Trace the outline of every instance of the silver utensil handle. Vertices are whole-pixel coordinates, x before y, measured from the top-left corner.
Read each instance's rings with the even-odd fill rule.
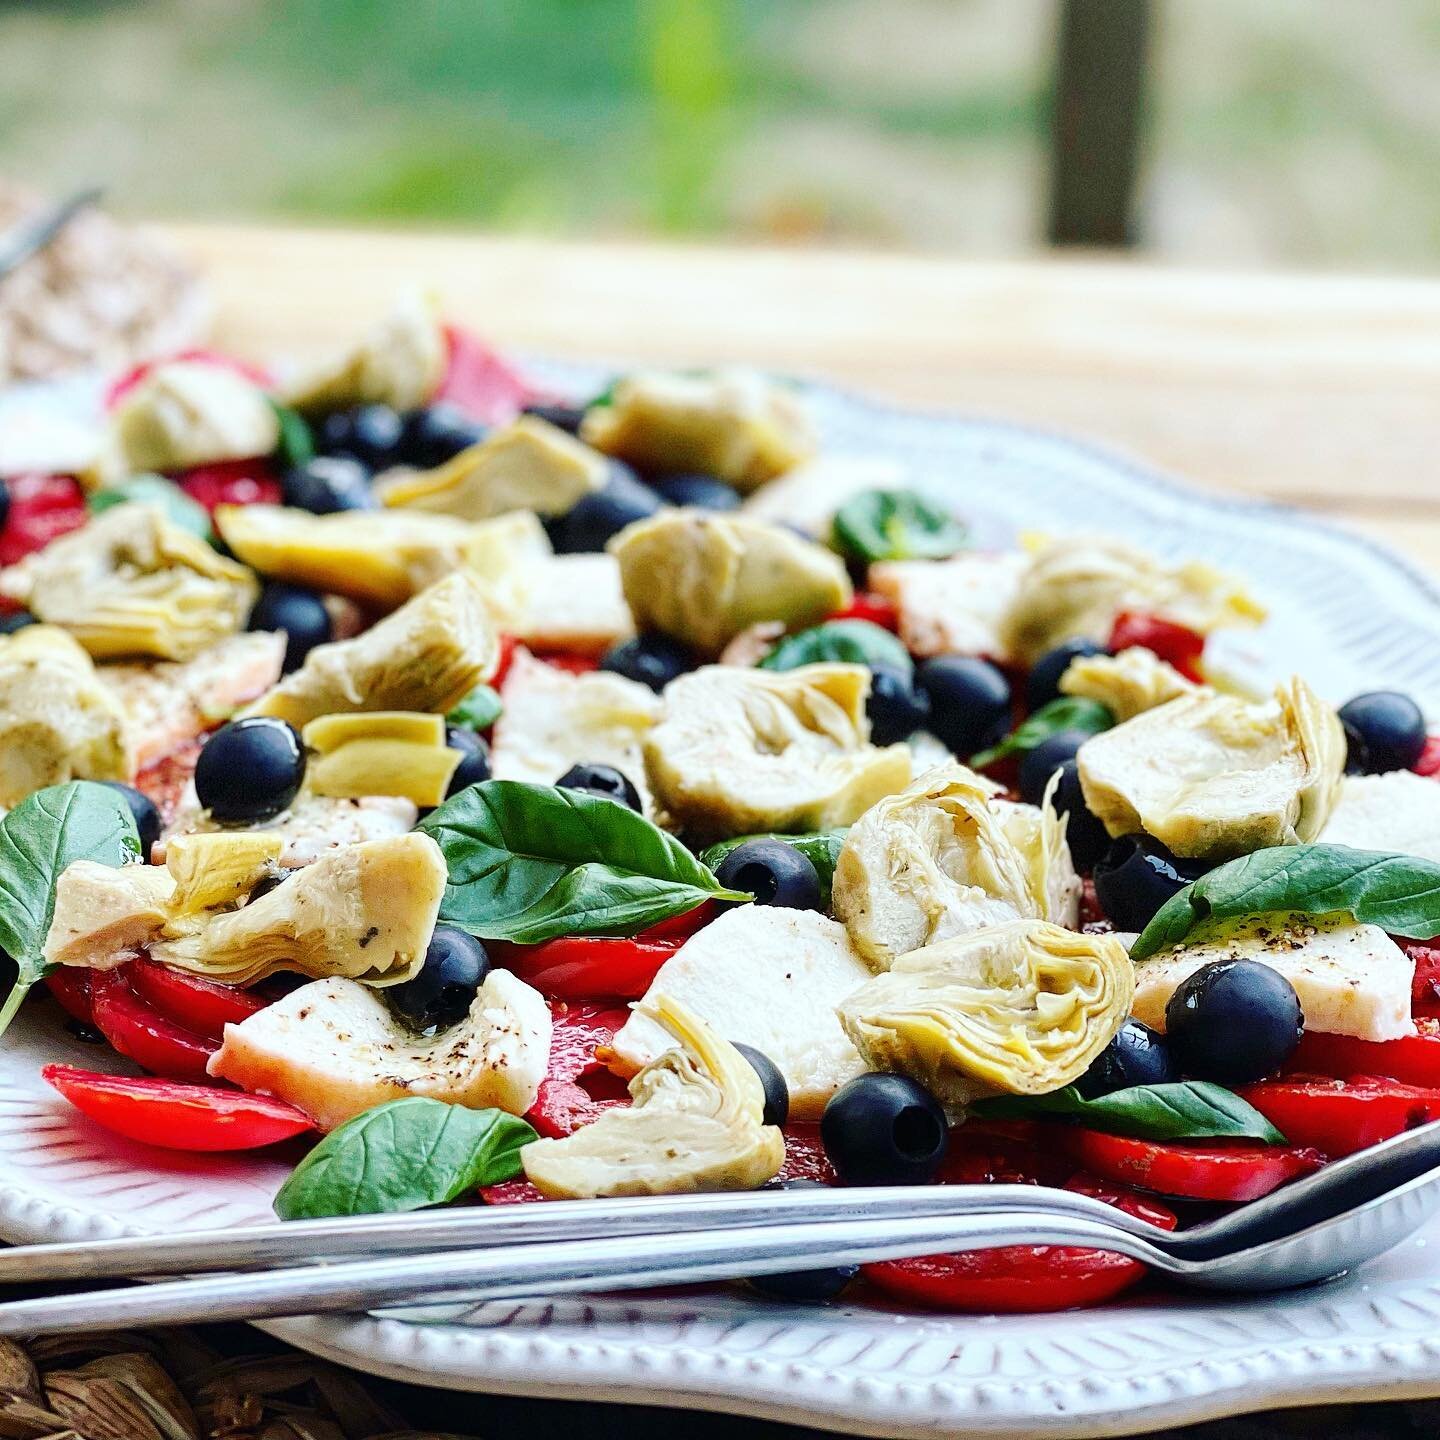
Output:
[[[1154,1247],[1110,1223],[1077,1217],[1021,1212],[999,1215],[825,1221],[508,1246],[495,1251],[433,1254],[172,1281],[138,1287],[0,1303],[0,1335],[31,1335],[208,1321],[245,1320],[341,1311],[358,1311],[439,1301],[473,1301],[701,1282],[958,1250],[1015,1245],[1078,1245],[1118,1252],[1171,1271],[1185,1268]]]
[[[1018,1211],[1072,1216],[1120,1227],[1162,1245],[1170,1241],[1165,1232],[1088,1196],[1028,1184],[770,1191],[591,1200],[293,1222],[178,1235],[29,1246],[0,1251],[0,1284],[255,1270],[355,1256],[370,1258],[533,1242],[648,1235],[687,1228],[702,1229],[808,1221],[945,1217]]]

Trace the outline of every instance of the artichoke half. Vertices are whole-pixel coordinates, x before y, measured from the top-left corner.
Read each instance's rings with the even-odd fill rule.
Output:
[[[1337,715],[1298,677],[1277,689],[1274,702],[1261,705],[1199,688],[1086,741],[1076,757],[1086,803],[1114,837],[1145,830],[1183,857],[1225,859],[1273,846],[1306,842],[1317,838],[1339,798],[1347,746]]]
[[[66,631],[50,625],[32,625],[0,639],[0,806],[11,808],[37,789],[74,780],[129,780],[134,770],[134,756],[123,705],[98,675],[89,654]]]
[[[1001,788],[961,764],[950,762],[927,771],[902,792],[880,800],[852,825],[839,854],[833,884],[833,907],[858,949],[875,968],[889,968],[904,953],[1005,921],[1032,918],[1073,925],[1081,886],[1072,864],[1062,825],[1048,801],[1040,809],[1000,800]]]
[[[1095,700],[1109,709],[1116,723],[1121,723],[1181,696],[1194,692],[1198,687],[1172,666],[1159,658],[1149,649],[1137,646],[1127,648],[1114,655],[1103,654],[1078,657],[1070,663],[1059,680],[1059,689],[1064,695]]]
[[[716,476],[747,494],[813,455],[817,442],[806,408],[794,391],[750,370],[730,369],[704,374],[636,373],[617,382],[609,399],[587,411],[580,436],[588,443],[649,473],[700,473]]]
[[[278,837],[249,832],[178,837],[169,843],[166,867],[136,865],[114,869],[82,860],[66,868],[57,882],[54,913],[43,951],[47,963],[96,968],[112,968],[147,948],[155,960],[223,982],[248,985],[284,969],[316,977],[341,976],[383,986],[409,979],[423,963],[447,879],[445,862],[434,841],[418,832],[334,849],[269,891],[235,908],[273,868],[280,849]]]
[[[612,466],[605,457],[548,422],[532,416],[524,416],[456,455],[438,468],[395,476],[379,483],[376,490],[385,506],[410,508],[475,521],[527,510],[545,516],[563,515],[588,493],[603,488]]]
[[[664,511],[628,526],[607,547],[619,562],[625,598],[640,630],[659,630],[709,658],[717,657],[731,639],[756,623],[777,620],[793,630],[815,624],[849,604],[853,592],[840,557],[780,527],[741,516],[682,509]]]
[[[301,734],[308,756],[305,785],[312,794],[328,798],[357,799],[374,796],[397,796],[411,800],[418,806],[436,806],[445,798],[449,783],[461,759],[461,752],[447,747],[445,719],[442,714],[389,711],[324,716],[306,724]]]
[[[141,656],[184,662],[244,628],[260,589],[251,570],[219,555],[208,543],[171,522],[149,505],[126,503],[107,509],[81,529],[59,539],[0,574],[0,592],[24,605],[41,620],[65,628],[97,660]]]
[[[1137,611],[1158,615],[1204,634],[1219,627],[1259,621],[1265,611],[1235,582],[1210,566],[1193,561],[1171,567],[1119,540],[1069,537],[1051,544],[1034,555],[1001,622],[1000,638],[1004,654],[1028,667],[1066,640],[1083,638],[1105,643],[1120,612]]]
[[[448,364],[448,343],[434,303],[422,294],[411,292],[402,296],[390,314],[377,323],[353,348],[307,369],[285,393],[285,402],[303,413],[317,415],[364,404],[379,403],[403,412],[428,404],[441,384]]]
[[[910,1075],[952,1108],[995,1093],[1044,1094],[1078,1079],[1107,1045],[1129,1013],[1135,986],[1134,969],[1123,944],[1113,935],[1082,934],[1033,918],[988,927],[910,952],[838,1005],[839,1018],[848,1036],[872,1068]]]
[[[782,672],[709,665],[678,678],[665,688],[663,717],[642,739],[647,776],[660,809],[673,824],[705,839],[767,831],[806,832],[847,825],[882,797],[902,788],[910,780],[910,752],[903,743],[882,748],[870,744],[865,707],[871,677],[866,667],[846,664],[813,664]]]
[[[785,1143],[779,1128],[763,1124],[764,1094],[757,1073],[741,1053],[678,1002],[661,996],[652,1007],[642,1003],[638,1010],[660,1024],[678,1043],[640,1071],[629,1084],[632,1106],[609,1111],[564,1139],[539,1139],[521,1150],[526,1177],[549,1198],[576,1198],[754,1189],[776,1176],[785,1159]]]
[[[277,716],[300,728],[317,717],[342,713],[405,710],[444,713],[479,683],[493,676],[498,662],[498,643],[481,582],[461,571],[433,585],[368,630],[352,639],[316,646],[301,665],[251,707],[248,713]]]

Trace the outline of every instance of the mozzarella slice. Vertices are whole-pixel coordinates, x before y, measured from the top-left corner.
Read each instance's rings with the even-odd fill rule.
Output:
[[[305,985],[239,1024],[226,1025],[223,1046],[209,1061],[209,1074],[234,1082],[249,1091],[275,1096],[299,1107],[326,1131],[379,1104],[411,1094],[472,1108],[496,1107],[521,1115],[532,1107],[548,1063],[552,1024],[549,1008],[541,995],[509,972],[496,969],[487,977],[464,1020],[432,1037],[414,1037],[402,1027],[373,988],[338,977]]]
[[[661,699],[646,687],[605,671],[574,675],[537,660],[523,649],[516,652],[501,689],[503,711],[494,728],[491,763],[493,777],[551,785],[574,764],[585,762],[613,766],[627,776],[641,794],[647,813],[652,809],[640,743],[660,716]]]
[[[1254,917],[1223,930],[1217,937],[1150,960],[1137,967],[1133,1016],[1162,1032],[1165,1027],[1165,1006],[1176,988],[1195,971],[1212,962],[1243,957],[1264,963],[1290,981],[1300,1001],[1307,1029],[1377,1041],[1389,1040],[1412,1032],[1411,993],[1414,962],[1382,929],[1342,917],[1306,918],[1282,915]]]
[[[1014,598],[1030,559],[1022,552],[963,553],[945,561],[893,561],[876,563],[868,571],[868,586],[892,601],[898,609],[901,639],[912,653],[923,657],[944,654],[980,655],[1000,659],[1007,658],[1000,636],[1000,624]]]
[[[727,912],[686,941],[656,975],[642,1003],[652,1008],[662,996],[678,1002],[730,1041],[750,1045],[770,1058],[783,1073],[789,1089],[793,1117],[817,1118],[836,1089],[868,1068],[840,1027],[837,1004],[869,979],[871,972],[851,944],[843,926],[815,912],[748,906]],[[624,1067],[637,1070],[677,1043],[667,1030],[638,1010],[614,1037],[613,1050]]]
[[[1384,774],[1346,776],[1342,783],[1339,800],[1320,837],[1323,842],[1361,849],[1397,852],[1440,863],[1440,782],[1408,771],[1397,771]]]
[[[505,629],[523,644],[543,649],[553,649],[597,656],[636,633],[633,618],[623,595],[619,564],[613,556],[604,553],[555,556],[539,562],[528,572],[528,590],[513,621],[507,621]]]

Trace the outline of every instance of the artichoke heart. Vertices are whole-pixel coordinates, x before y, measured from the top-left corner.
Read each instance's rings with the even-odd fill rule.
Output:
[[[444,716],[437,714],[392,711],[330,715],[310,721],[301,735],[309,756],[305,785],[315,795],[343,800],[386,795],[403,797],[422,807],[441,804],[462,753],[447,746]]]
[[[0,806],[13,807],[35,790],[75,779],[128,780],[134,771],[134,757],[123,706],[97,673],[89,654],[66,631],[50,625],[31,625],[0,639]]]
[[[848,605],[853,593],[840,557],[782,528],[745,517],[688,510],[666,510],[625,528],[607,547],[619,561],[624,594],[640,630],[660,630],[709,658],[717,657],[731,639],[759,621],[780,621],[793,630],[814,624]]]
[[[249,713],[277,716],[300,728],[317,717],[342,713],[403,710],[445,712],[473,688],[493,675],[498,661],[498,641],[488,613],[482,584],[462,571],[435,584],[365,632],[353,638],[312,648],[300,668],[285,678],[250,709]]]
[[[1114,655],[1103,654],[1078,657],[1069,664],[1059,681],[1059,689],[1064,695],[1094,700],[1106,706],[1118,724],[1176,698],[1193,692],[1199,687],[1147,648],[1136,646],[1127,648]]]
[[[447,517],[413,512],[380,513],[357,511],[318,515],[282,506],[217,506],[215,524],[223,540],[242,561],[266,577],[343,595],[367,605],[391,610],[435,582],[460,569],[471,571],[512,608],[522,596],[512,593],[527,571],[550,557],[551,549],[537,518],[524,513],[473,525]]]
[[[562,515],[587,494],[603,487],[612,468],[607,458],[541,418],[523,416],[434,469],[396,476],[377,485],[377,491],[385,506],[410,508],[477,521],[524,509],[545,516]]]
[[[81,529],[59,539],[0,574],[0,592],[28,607],[40,620],[66,628],[97,660],[142,656],[185,662],[242,629],[258,595],[258,584],[249,569],[219,555],[209,544],[173,523],[149,505],[126,503],[107,509]]]
[[[1233,581],[1210,566],[1195,561],[1169,566],[1119,540],[1065,537],[1048,545],[1034,555],[1000,624],[1000,640],[1005,655],[1027,666],[1068,639],[1084,638],[1104,643],[1121,611],[1139,611],[1158,615],[1204,634],[1223,626],[1255,622],[1264,617],[1264,610]]]
[[[606,403],[592,407],[585,417],[580,436],[588,443],[649,473],[695,472],[716,476],[747,494],[813,455],[817,443],[806,407],[794,391],[750,370],[729,369],[700,375],[652,372],[636,373],[619,381]]]
[[[1296,677],[1277,689],[1275,701],[1261,705],[1199,688],[1085,741],[1076,758],[1087,805],[1114,836],[1147,831],[1183,857],[1225,859],[1273,846],[1306,842],[1317,838],[1339,798],[1347,744],[1337,715]]]
[[[999,787],[961,764],[950,762],[927,771],[902,792],[880,800],[852,825],[838,857],[832,895],[835,914],[846,926],[856,947],[876,969],[889,968],[904,953],[988,926],[1019,919],[1046,919],[1058,924],[1075,924],[1080,888],[1060,821],[1048,801],[1040,808],[1003,801]]]
[[[763,1124],[764,1094],[757,1074],[742,1054],[681,1004],[662,995],[652,1006],[642,1003],[637,1009],[661,1025],[677,1043],[641,1070],[629,1084],[632,1106],[609,1111],[565,1138],[537,1140],[520,1151],[527,1178],[550,1199],[754,1189],[776,1176],[784,1161],[785,1145],[780,1129]]]
[[[962,1106],[976,1098],[994,1093],[1043,1094],[1063,1087],[1080,1076],[1107,1045],[1129,1013],[1135,986],[1134,970],[1123,944],[1113,935],[1082,934],[1032,918],[989,927],[910,952],[838,1005],[842,1027],[872,1068],[911,1075],[949,1106]]]
[[[341,976],[379,986],[408,980],[423,963],[446,883],[446,867],[439,848],[428,836],[412,833],[333,849],[274,888],[234,909],[274,866],[279,838],[252,833],[179,836],[168,846],[166,867],[136,865],[114,869],[82,860],[67,867],[56,885],[54,914],[43,951],[47,962],[100,969],[118,965],[146,948],[156,961],[227,983],[249,985],[282,969],[317,977]]]
[[[280,437],[278,417],[262,388],[230,367],[201,361],[173,361],[157,366],[125,393],[110,416],[109,454],[122,474],[175,471],[217,462],[267,456],[276,450]]]
[[[647,778],[661,810],[671,822],[703,839],[766,831],[807,832],[849,824],[882,797],[903,788],[910,779],[910,752],[903,743],[881,748],[871,745],[865,707],[871,677],[866,667],[846,664],[814,664],[783,672],[710,665],[680,677],[665,688],[663,717],[642,739]]]
[[[377,323],[353,348],[318,364],[301,375],[284,396],[288,404],[306,414],[319,414],[369,403],[384,404],[402,412],[419,408],[430,401],[442,382],[448,361],[448,343],[434,302],[422,294],[411,292],[402,296],[390,314]]]

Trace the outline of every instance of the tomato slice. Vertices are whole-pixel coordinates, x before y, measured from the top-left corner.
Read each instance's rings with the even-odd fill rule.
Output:
[[[273,465],[266,457],[213,463],[176,474],[174,478],[184,492],[211,512],[220,504],[245,505],[259,503],[277,505],[282,501],[282,487]]]
[[[28,474],[11,477],[6,482],[10,503],[4,526],[0,530],[0,565],[10,565],[43,548],[55,539],[84,525],[89,517],[83,492],[76,479],[68,476]]]
[[[525,1117],[541,1135],[562,1138],[614,1106],[629,1103],[628,1088],[620,1079],[610,1073],[596,1056],[597,1047],[610,1044],[629,1016],[628,1009],[552,1002],[552,1041],[546,1076],[540,1086],[535,1104]]]
[[[264,1008],[268,1002],[253,992],[188,974],[148,959],[142,959],[124,967],[123,972],[140,999],[171,1021],[203,1037],[221,1041],[226,1024],[239,1024]]]
[[[876,592],[857,591],[849,605],[831,616],[831,620],[858,619],[869,621],[893,632],[899,632],[899,616],[897,607],[890,599]]]
[[[1122,612],[1115,620],[1109,639],[1109,649],[1115,652],[1137,646],[1148,649],[1193,681],[1202,682],[1199,664],[1205,645],[1205,637],[1186,627],[1152,614],[1136,612]]]
[[[1423,1017],[1416,1020],[1414,1034],[1383,1042],[1366,1041],[1353,1037],[1306,1031],[1286,1068],[1289,1074],[1322,1076],[1344,1079],[1359,1076],[1382,1077],[1412,1086],[1440,1087],[1440,1019]]]
[[[1440,774],[1440,735],[1429,735],[1426,740],[1420,756],[1412,767],[1414,773],[1428,777]]]
[[[599,661],[597,657],[576,654],[571,652],[559,652],[535,651],[535,658],[554,668],[577,675],[593,672],[599,668]]]
[[[169,1149],[204,1152],[252,1149],[270,1145],[313,1129],[315,1124],[303,1112],[283,1101],[230,1089],[181,1083],[152,1077],[124,1077],[101,1074],[65,1065],[43,1066],[41,1076],[87,1117],[128,1138]]]
[[[201,736],[175,744],[163,758],[140,770],[133,783],[156,804],[163,826],[169,826],[177,813],[193,775],[197,759],[206,737]]]
[[[540,398],[540,393],[497,353],[477,337],[458,326],[446,325],[445,332],[449,353],[446,373],[433,400],[453,405],[475,420],[487,425],[502,424],[514,418],[524,407]]]
[[[1440,948],[1429,942],[1420,942],[1393,937],[1403,950],[1413,959],[1415,966],[1412,982],[1412,1015],[1417,1021],[1423,1017],[1440,1017]]]
[[[1324,1166],[1326,1156],[1315,1149],[1286,1147],[1246,1141],[1195,1144],[1152,1141],[1106,1134],[1086,1129],[1057,1127],[1054,1134],[1077,1162],[1102,1178],[1124,1185],[1156,1191],[1164,1195],[1203,1200],[1238,1202],[1260,1198],[1287,1182]]]
[[[132,988],[127,978],[115,970],[94,973],[91,988],[93,1022],[116,1051],[136,1061],[142,1068],[171,1079],[200,1080],[207,1078],[207,1061],[219,1047],[216,1042],[173,1021],[143,1001]]]
[[[1420,1087],[1371,1074],[1348,1079],[1298,1077],[1262,1082],[1238,1092],[1278,1128],[1292,1145],[1316,1148],[1333,1157],[1350,1154],[1440,1117],[1440,1089]]]
[[[91,980],[93,972],[86,968],[60,965],[44,978],[46,987],[60,1006],[69,1016],[85,1025],[93,1026],[94,1022],[91,994]]]
[[[176,362],[200,362],[235,371],[262,388],[269,389],[273,383],[271,377],[259,367],[207,348],[192,348],[139,363],[111,383],[104,397],[105,408],[112,409],[124,397],[160,365]]]

